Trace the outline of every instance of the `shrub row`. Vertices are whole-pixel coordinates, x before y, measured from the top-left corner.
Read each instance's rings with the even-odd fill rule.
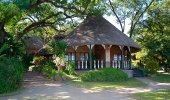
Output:
[[[119,69],[109,68],[103,68],[105,69],[93,70],[83,73],[84,74],[80,75],[81,80],[84,81],[94,81],[105,82],[103,81],[108,82],[123,81],[126,81],[128,78],[127,74],[123,72],[123,71]]]

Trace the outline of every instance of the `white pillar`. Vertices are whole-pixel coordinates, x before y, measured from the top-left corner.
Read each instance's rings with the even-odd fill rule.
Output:
[[[101,68],[103,68],[103,60],[101,60]]]
[[[85,69],[87,69],[87,59],[85,62]]]
[[[98,61],[98,70],[100,66],[100,64],[99,59]]]
[[[84,69],[84,67],[83,60],[81,61],[82,63],[82,69]]]
[[[94,69],[96,69],[96,61],[94,59]]]
[[[112,67],[114,68],[115,67],[114,64],[114,60],[112,60]]]

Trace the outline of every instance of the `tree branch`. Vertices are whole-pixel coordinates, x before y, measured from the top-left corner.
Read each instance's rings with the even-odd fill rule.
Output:
[[[151,1],[146,7],[144,10],[139,16],[135,22],[134,21],[132,25],[131,23],[130,33],[130,37],[131,39],[135,26],[136,28],[136,25],[139,20],[143,15],[146,11],[151,5],[154,1],[155,0],[151,0]]]
[[[120,25],[122,33],[123,31],[124,33],[124,29],[120,19],[115,11],[115,10],[111,2],[111,0],[109,0],[109,1],[112,11],[116,17]]]

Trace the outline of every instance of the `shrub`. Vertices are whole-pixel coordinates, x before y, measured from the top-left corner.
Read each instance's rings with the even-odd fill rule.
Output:
[[[42,65],[42,69],[46,76],[51,79],[54,78],[57,73],[57,71],[54,63],[50,62],[47,62],[43,67]]]
[[[5,93],[7,93],[15,90],[21,86],[21,81],[23,77],[23,72],[24,70],[23,65],[20,60],[19,60],[16,58],[2,57],[4,58],[0,58],[0,94]]]
[[[36,65],[43,65],[45,63],[46,59],[44,56],[35,56],[33,59],[33,63]]]
[[[103,68],[105,69],[93,70],[89,71],[84,73],[85,74],[80,75],[81,80],[84,81],[97,81],[101,82],[105,81],[109,82],[120,81],[126,81],[128,78],[127,74],[122,71],[123,70],[118,69],[108,68]]]
[[[75,75],[76,74],[75,71],[75,63],[73,61],[69,61],[68,66],[68,70],[70,75]]]
[[[157,61],[153,60],[148,60],[147,62],[146,60],[145,71],[146,72],[149,74],[155,74],[159,69],[159,65]]]

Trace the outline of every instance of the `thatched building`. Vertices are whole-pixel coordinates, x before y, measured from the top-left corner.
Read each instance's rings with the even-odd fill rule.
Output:
[[[65,41],[68,43],[67,56],[66,55],[67,61],[72,60],[74,61],[76,65],[76,69],[94,69],[106,67],[110,67],[126,69],[131,69],[131,53],[136,52],[141,48],[133,41],[127,36],[109,22],[105,19],[102,17],[87,17],[82,23],[69,34],[65,37]]]

